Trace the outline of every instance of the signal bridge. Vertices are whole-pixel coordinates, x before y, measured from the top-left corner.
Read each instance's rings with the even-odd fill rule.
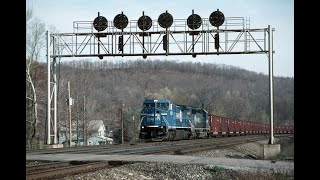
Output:
[[[187,19],[174,19],[170,28],[164,28],[160,26],[157,20],[153,20],[150,29],[146,30],[139,29],[137,20],[132,20],[128,22],[128,26],[123,29],[116,28],[113,21],[107,22],[106,30],[97,32],[93,25],[93,21],[75,21],[73,25],[74,29],[74,33],[58,33],[50,34],[50,41],[54,41],[54,45],[50,48],[51,57],[100,57],[101,59],[106,56],[141,56],[145,58],[149,56],[176,55],[188,55],[196,57],[196,55],[225,54],[259,54],[268,52],[267,46],[267,40],[268,28],[256,29],[250,29],[250,24],[249,20],[241,17],[227,17],[224,24],[219,27],[215,27],[210,24],[209,18],[201,18],[201,26],[196,29],[190,28]],[[215,38],[218,33],[219,41]],[[214,46],[218,44],[218,49]]]

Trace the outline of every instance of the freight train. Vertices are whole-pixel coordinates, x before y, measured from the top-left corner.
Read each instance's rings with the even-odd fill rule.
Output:
[[[148,99],[143,102],[143,107],[141,111],[140,128],[139,138],[142,140],[149,140],[153,141],[172,140],[193,139],[215,137],[240,135],[259,134],[268,134],[271,126],[267,124],[263,124],[248,120],[240,120],[214,115],[209,115],[207,111],[203,109],[185,105],[179,105],[169,100],[163,99]],[[274,133],[294,133],[294,128],[291,126],[274,126]]]

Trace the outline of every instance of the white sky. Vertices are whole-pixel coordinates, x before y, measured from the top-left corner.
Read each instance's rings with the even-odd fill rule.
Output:
[[[96,17],[98,12],[110,21],[118,14],[122,11],[127,16],[129,20],[138,20],[142,13],[142,11],[153,19],[157,19],[159,15],[167,10],[177,19],[186,19],[192,13],[192,9],[202,17],[208,18],[210,14],[218,9],[224,13],[225,17],[239,17],[250,18],[250,28],[266,28],[270,25],[275,28],[274,35],[274,76],[279,76],[294,77],[294,0],[195,0],[138,0],[27,0],[27,8],[33,8],[34,16],[40,19],[45,23],[47,28],[50,25],[55,26],[59,32],[64,32],[66,33],[73,32],[73,21],[93,21]],[[182,60],[232,65],[260,73],[268,74],[268,60],[267,56],[263,54],[253,55],[245,54],[247,55],[226,55],[198,56],[194,58],[187,56],[149,57],[155,59]],[[142,59],[142,57],[131,57],[131,59]],[[120,57],[111,57],[116,61]],[[71,57],[67,59],[73,60]]]

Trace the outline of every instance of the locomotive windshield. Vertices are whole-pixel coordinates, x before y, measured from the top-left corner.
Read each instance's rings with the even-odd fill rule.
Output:
[[[144,107],[149,108],[151,107],[155,107],[155,103],[144,103]]]
[[[144,108],[155,108],[153,107],[159,108],[164,110],[168,110],[169,104],[170,103],[144,103]]]
[[[164,109],[164,110],[168,110],[169,103],[158,103],[157,106],[157,108]]]

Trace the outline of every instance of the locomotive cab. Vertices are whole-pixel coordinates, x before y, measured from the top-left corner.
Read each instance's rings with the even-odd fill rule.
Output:
[[[144,139],[157,138],[161,139],[165,137],[167,133],[168,129],[168,122],[167,120],[169,115],[169,119],[170,117],[170,113],[172,117],[172,104],[170,101],[166,100],[147,100],[143,103],[143,107],[141,111],[140,130],[139,138]]]
[[[208,115],[207,111],[200,108],[196,108],[191,106],[182,105],[178,105],[166,99],[154,100],[148,100],[144,101],[141,113],[140,128],[139,139],[148,139],[152,141],[159,140],[176,140],[187,139],[204,138],[208,138],[209,132]]]

